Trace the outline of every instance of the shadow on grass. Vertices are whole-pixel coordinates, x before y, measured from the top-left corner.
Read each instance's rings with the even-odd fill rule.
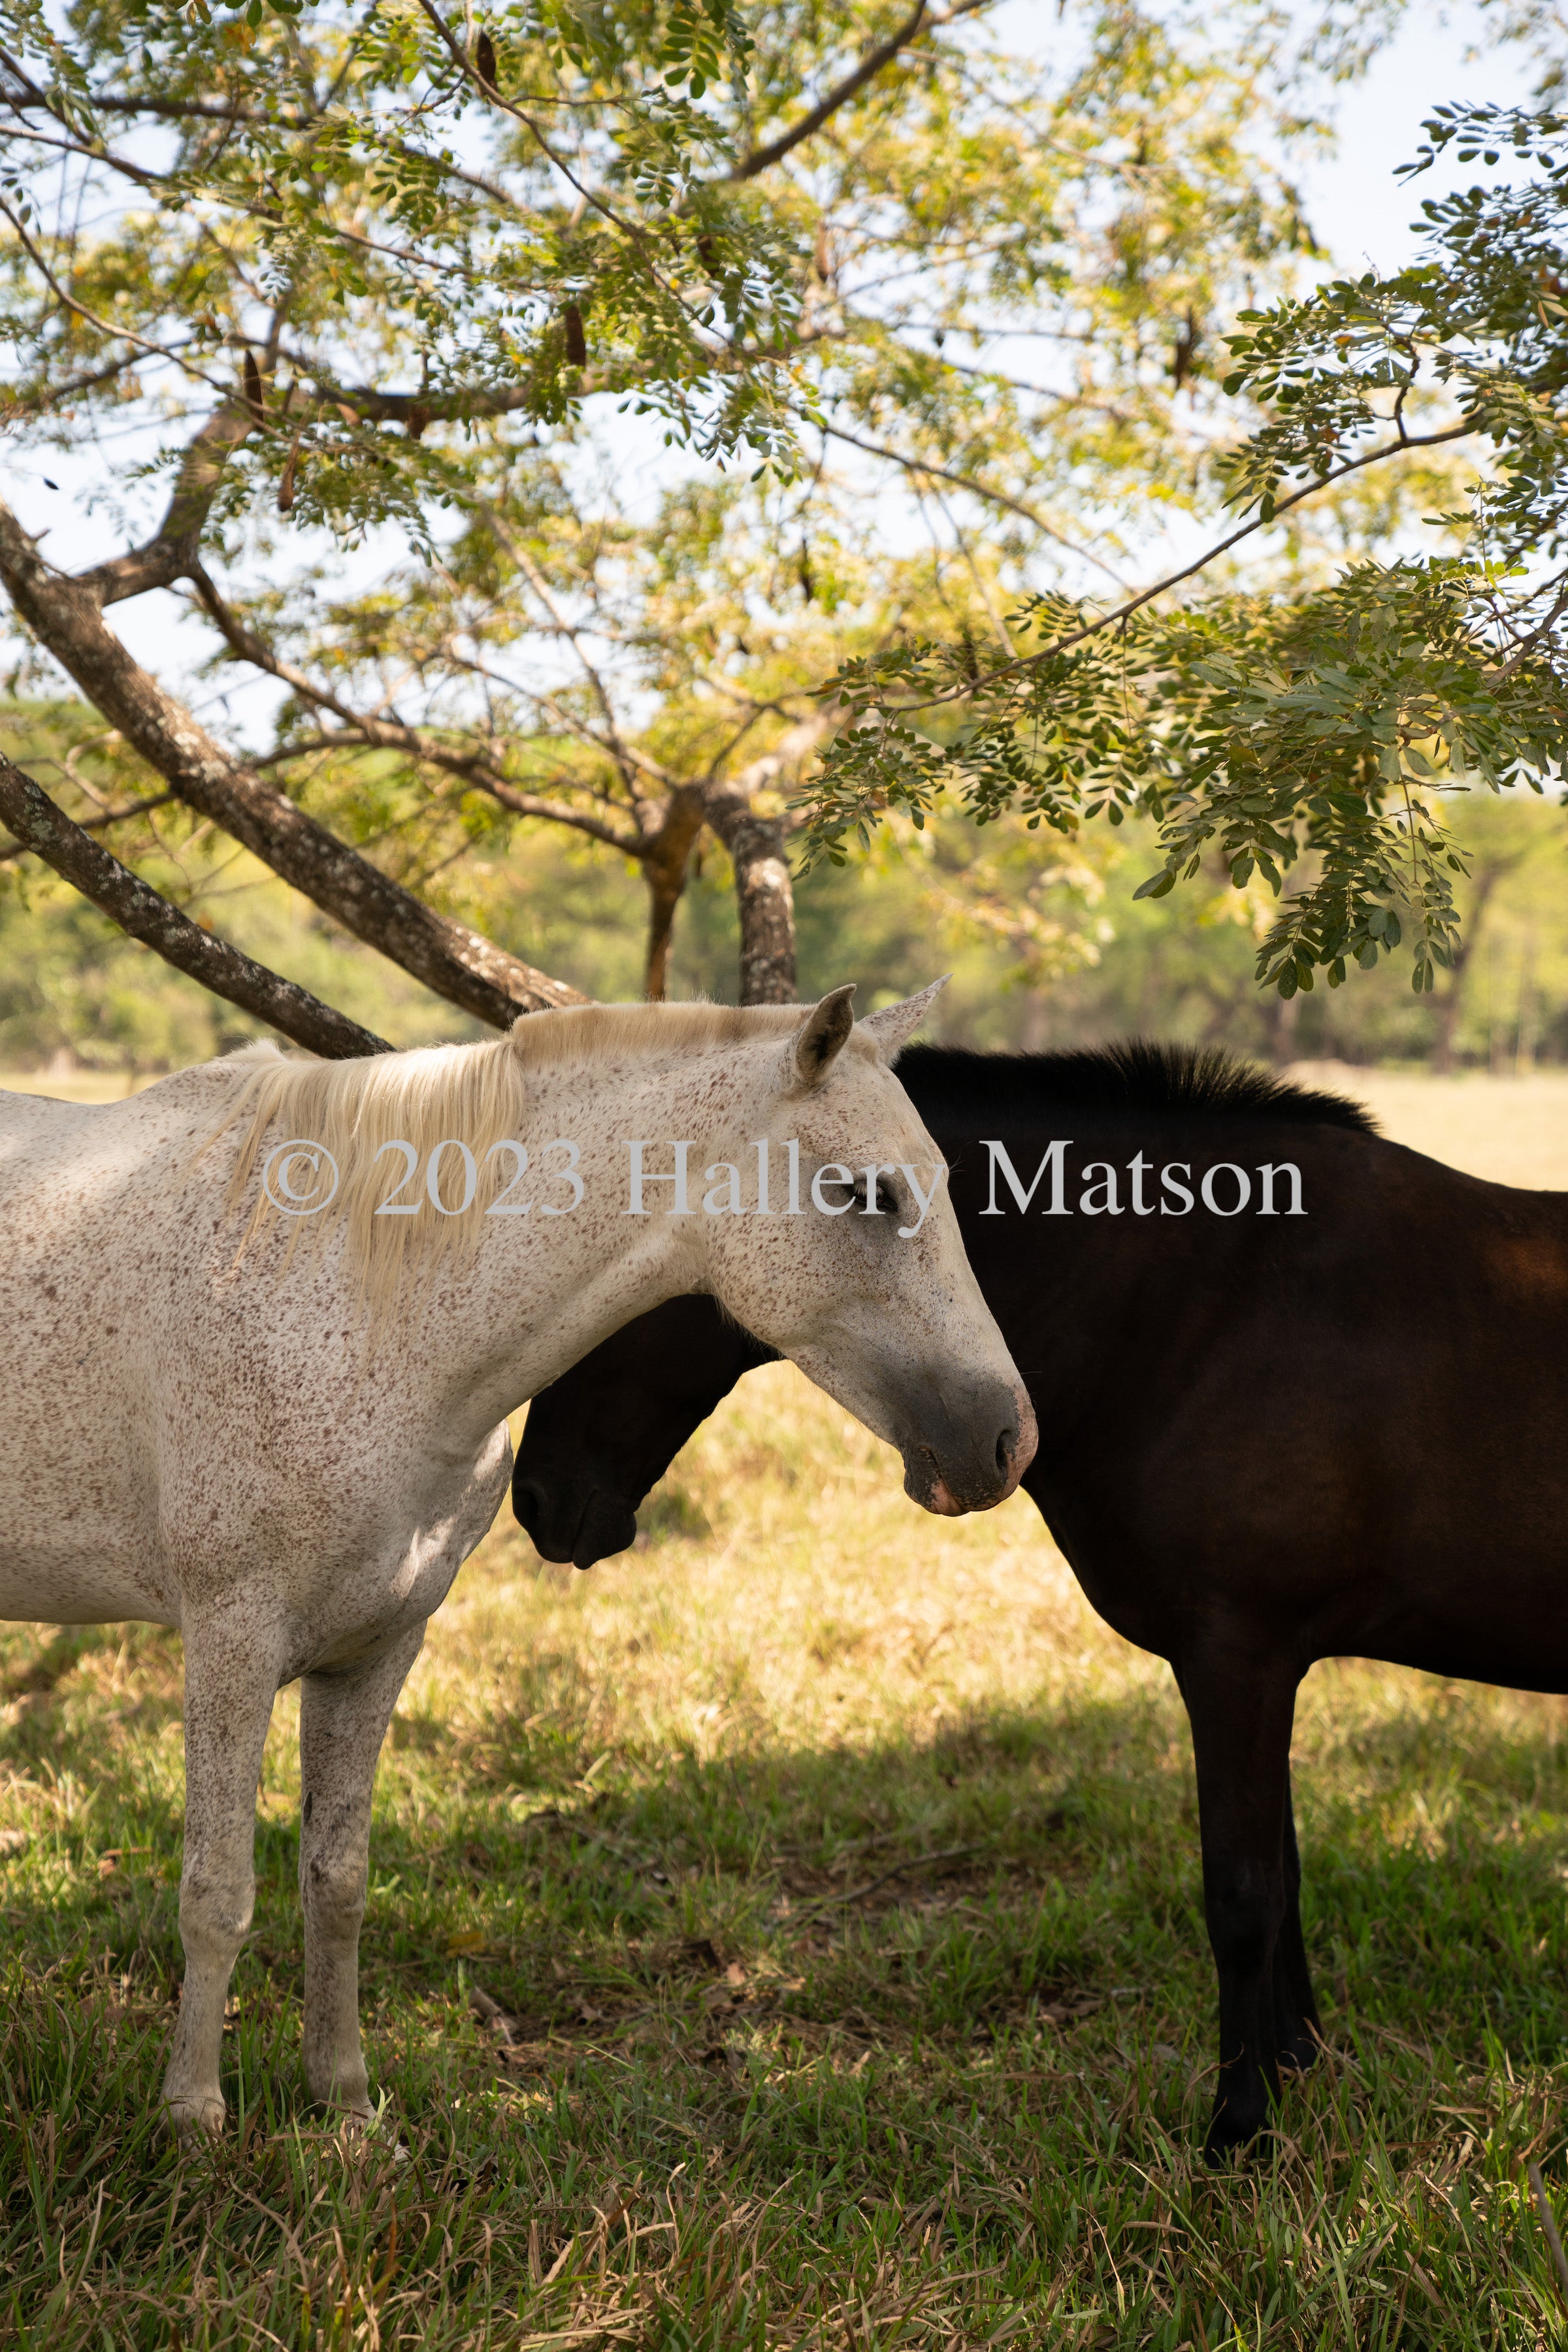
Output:
[[[917,1739],[824,1751],[783,1748],[731,1723],[725,1752],[599,1748],[589,1688],[552,1664],[460,1731],[419,1716],[401,1725],[380,1779],[363,1970],[367,2042],[393,2119],[364,2150],[345,2150],[298,2092],[300,1946],[292,1822],[260,1823],[257,1931],[237,1971],[226,2065],[236,2128],[219,2150],[181,2161],[153,2116],[177,1977],[177,1651],[164,1643],[124,1705],[72,1688],[75,1658],[52,1643],[0,1746],[31,1841],[4,1860],[9,2023],[0,2129],[1,2259],[17,2344],[334,2343],[355,2336],[456,2347],[533,2336],[683,2352],[745,2344],[1021,2342],[1217,2347],[1271,2308],[1287,2341],[1448,2347],[1538,2340],[1551,2286],[1511,2184],[1522,2155],[1556,2149],[1568,1961],[1561,1872],[1568,1851],[1568,1755],[1553,1712],[1489,1714],[1485,1697],[1347,1713],[1300,1779],[1310,1938],[1331,2022],[1353,2024],[1360,2055],[1288,2094],[1279,2144],[1245,2192],[1193,2166],[1206,2100],[1211,1982],[1202,1933],[1191,1757],[1173,1690],[952,1717]],[[1413,2262],[1445,2308],[1441,2327],[1408,2306]]]
[[[840,2022],[873,2043],[987,2037],[1051,2012],[1058,2028],[1089,2013],[1088,2002],[1152,2003],[1206,2027],[1211,2007],[1190,1747],[1173,1687],[1027,1709],[976,1708],[917,1739],[826,1749],[779,1748],[731,1724],[725,1753],[626,1748],[595,1759],[591,1689],[572,1659],[542,1658],[515,1697],[456,1730],[432,1717],[399,1717],[381,1770],[363,1954],[367,1994],[390,2018],[404,1995],[452,1992],[462,1969],[479,1970],[528,2041],[604,2039],[699,2000],[692,2025],[766,2013],[821,2031]],[[1479,2046],[1488,2030],[1552,2063],[1568,2038],[1568,1738],[1552,1701],[1541,1728],[1489,1718],[1484,1699],[1413,1685],[1411,1705],[1357,1711],[1297,1777],[1309,1943],[1326,2008]],[[14,1780],[77,1792],[6,1868],[9,1947],[33,1968],[144,1980],[166,1998],[176,1983],[181,1790],[166,1738],[178,1711],[162,1654],[162,1687],[120,1707],[63,1703],[71,1669],[101,1643],[62,1633],[11,1681],[24,1695],[0,1748]],[[273,1809],[258,1822],[257,1925],[237,1980],[244,1999],[296,1998],[302,1961],[296,1896],[297,1829]]]

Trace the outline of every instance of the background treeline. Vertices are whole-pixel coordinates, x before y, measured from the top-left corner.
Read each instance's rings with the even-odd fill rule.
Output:
[[[1287,1000],[1257,990],[1256,939],[1273,913],[1266,893],[1237,893],[1217,869],[1201,896],[1135,901],[1133,893],[1156,863],[1152,829],[1132,823],[1070,846],[950,817],[920,836],[908,829],[843,867],[819,866],[796,886],[802,996],[854,977],[868,1006],[953,969],[942,1022],[947,1038],[992,1047],[1069,1045],[1135,1032],[1224,1044],[1268,1059],[1332,1058],[1509,1071],[1568,1060],[1568,908],[1560,884],[1568,819],[1550,800],[1480,793],[1458,804],[1454,828],[1471,855],[1462,960],[1432,995],[1415,995],[1397,964]],[[224,1051],[263,1029],[127,940],[67,887],[14,861],[0,868],[0,1067],[36,1069],[62,1055],[95,1068],[159,1071]],[[157,843],[140,867],[226,937],[401,1045],[484,1034],[209,829],[166,807],[145,820]],[[555,830],[519,835],[500,858],[464,860],[459,911],[598,999],[633,999],[642,989],[644,884],[631,864]],[[100,779],[120,803],[157,783],[105,744],[100,725],[79,706],[14,702],[0,713],[0,743],[47,783]],[[723,848],[700,852],[672,947],[670,993],[734,1001],[737,961],[736,897]]]

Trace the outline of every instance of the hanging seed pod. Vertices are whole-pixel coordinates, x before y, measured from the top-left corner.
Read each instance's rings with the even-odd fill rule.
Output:
[[[476,38],[473,53],[473,62],[476,72],[482,82],[492,89],[498,86],[498,67],[496,52],[491,37],[488,31],[481,27]]]
[[[286,516],[291,509],[294,500],[302,429],[293,438],[283,470],[277,500],[278,511]]]
[[[587,352],[583,315],[576,303],[569,302],[563,306],[562,314],[566,360],[570,365],[579,368],[586,366]]]
[[[258,421],[262,417],[264,407],[263,384],[260,372],[254,355],[247,348],[245,352],[243,366],[243,387],[245,400]]]

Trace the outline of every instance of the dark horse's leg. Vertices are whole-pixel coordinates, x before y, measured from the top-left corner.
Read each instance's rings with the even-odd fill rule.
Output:
[[[1275,1953],[1287,1910],[1284,1835],[1289,1806],[1289,1752],[1297,1679],[1289,1668],[1247,1649],[1205,1641],[1177,1661],[1177,1676],[1191,1720],[1198,1780],[1205,1915],[1218,1976],[1221,2066],[1205,2152],[1214,2163],[1258,2137],[1279,2089],[1275,1990]]]
[[[1304,2073],[1314,2064],[1321,2050],[1321,2032],[1311,1986],[1300,1916],[1300,1867],[1289,1777],[1287,1772],[1282,1850],[1285,1909],[1276,1943],[1273,1969],[1273,1991],[1277,2057],[1279,2067]]]

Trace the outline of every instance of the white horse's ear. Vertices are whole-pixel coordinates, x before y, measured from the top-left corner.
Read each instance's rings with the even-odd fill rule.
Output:
[[[855,992],[855,983],[847,983],[829,992],[813,1008],[796,1034],[788,1051],[787,1065],[791,1090],[810,1090],[821,1085],[855,1026],[851,1001]]]
[[[923,1022],[952,975],[946,973],[912,996],[871,1013],[858,1025],[873,1037],[885,1062],[890,1065]]]

